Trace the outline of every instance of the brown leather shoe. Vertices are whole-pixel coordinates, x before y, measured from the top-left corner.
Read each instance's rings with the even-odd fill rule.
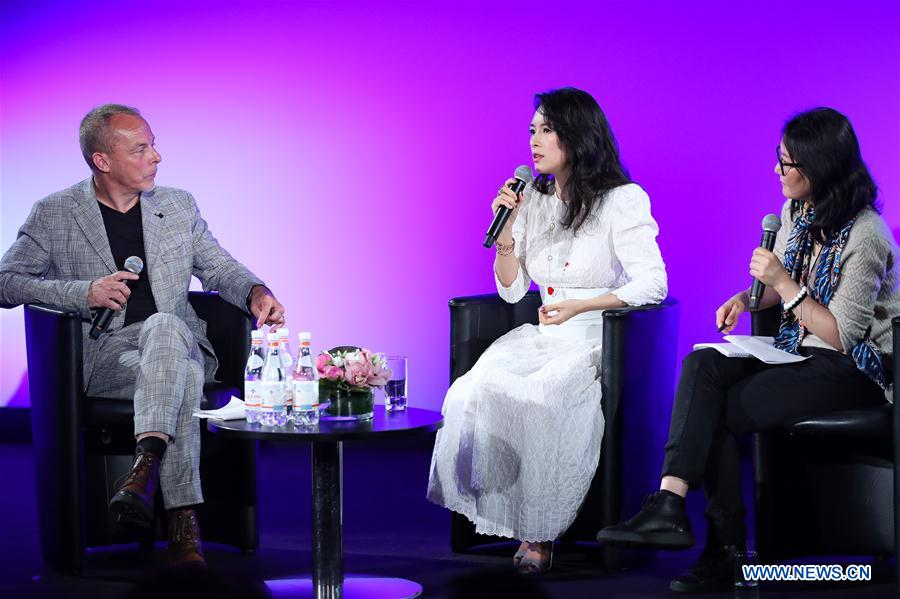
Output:
[[[139,447],[132,470],[123,478],[118,490],[109,502],[109,511],[113,524],[120,527],[128,527],[149,528],[153,521],[153,499],[158,485],[160,460],[154,453],[141,451]]]
[[[174,565],[205,565],[201,542],[200,531],[195,510],[188,508],[186,509],[175,509],[169,511],[168,535],[168,554],[170,562]]]

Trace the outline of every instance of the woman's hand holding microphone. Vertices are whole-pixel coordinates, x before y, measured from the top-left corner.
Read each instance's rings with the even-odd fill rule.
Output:
[[[518,261],[514,252],[515,246],[515,241],[512,235],[513,225],[518,215],[519,208],[524,200],[524,193],[516,195],[509,186],[516,180],[510,177],[499,190],[491,206],[494,216],[502,208],[507,208],[512,211],[502,230],[497,236],[496,243],[495,271],[500,282],[505,287],[512,285],[518,275]]]
[[[491,205],[492,214],[496,214],[500,207],[505,207],[510,209],[511,213],[498,239],[500,241],[502,237],[502,243],[511,243],[512,237],[512,228],[519,211],[519,207],[524,200],[524,192],[516,195],[509,186],[516,181],[514,178],[510,178],[505,181]]]

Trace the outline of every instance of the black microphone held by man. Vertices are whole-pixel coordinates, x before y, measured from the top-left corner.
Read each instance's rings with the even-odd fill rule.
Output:
[[[99,310],[94,319],[89,334],[90,338],[96,340],[108,327],[113,315],[114,310],[108,307],[104,307],[103,309]],[[144,265],[143,260],[136,256],[129,256],[124,263],[124,269],[129,272],[138,275],[142,272]],[[126,283],[131,286],[132,281]]]
[[[489,248],[493,245],[503,229],[512,211],[508,207],[500,205],[488,230],[483,244],[485,248]],[[524,190],[528,183],[532,181],[533,177],[530,167],[521,164],[515,171],[514,175],[515,181],[509,185],[516,196]]]

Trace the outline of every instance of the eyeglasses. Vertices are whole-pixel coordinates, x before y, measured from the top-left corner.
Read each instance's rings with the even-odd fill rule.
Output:
[[[794,168],[799,168],[801,164],[797,163],[784,162],[782,158],[780,145],[776,147],[776,154],[778,162],[782,176],[786,176],[787,169]]]

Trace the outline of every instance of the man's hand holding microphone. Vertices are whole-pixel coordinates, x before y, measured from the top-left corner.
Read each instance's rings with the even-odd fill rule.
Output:
[[[143,260],[136,256],[129,256],[124,263],[125,270],[94,280],[89,287],[88,296],[88,304],[90,308],[98,308],[99,310],[94,319],[89,333],[89,337],[96,340],[107,328],[112,318],[113,313],[124,308],[131,293],[130,283],[138,280],[144,265]]]
[[[114,310],[120,310],[125,306],[132,291],[125,282],[138,280],[139,275],[126,271],[119,271],[110,275],[99,278],[91,282],[88,293],[88,304],[91,309],[106,308]]]

